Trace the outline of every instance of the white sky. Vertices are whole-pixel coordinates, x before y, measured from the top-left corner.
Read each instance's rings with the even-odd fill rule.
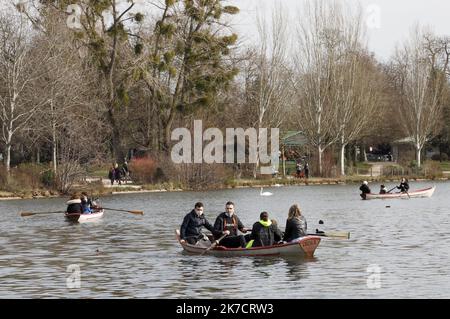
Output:
[[[366,15],[366,22],[372,27],[368,29],[369,47],[375,53],[377,57],[383,60],[387,59],[393,54],[396,44],[409,36],[412,26],[417,22],[422,25],[431,26],[436,33],[440,35],[446,34],[450,35],[450,0],[348,0],[347,3],[354,4],[360,3]],[[238,17],[235,17],[232,22],[235,27],[246,40],[254,39],[256,35],[255,18],[257,9],[266,13],[270,13],[274,6],[281,4],[290,13],[295,14],[303,1],[304,0],[230,0],[229,2],[239,7],[241,11]]]
[[[356,4],[360,3],[366,14],[366,21],[373,27],[368,29],[369,47],[375,53],[377,57],[383,60],[387,59],[393,54],[396,44],[409,36],[410,30],[414,24],[418,22],[422,25],[431,26],[437,34],[442,35],[446,34],[450,35],[450,0],[345,0],[351,4]],[[244,41],[253,41],[257,38],[256,21],[255,19],[257,10],[261,11],[270,17],[270,13],[273,9],[275,5],[282,5],[289,13],[292,16],[296,14],[304,0],[228,0],[227,2],[235,5],[240,8],[240,12],[238,16],[233,17],[231,23]],[[27,0],[0,0],[0,10],[5,10],[5,4],[11,2],[18,2]],[[139,0],[144,3],[151,0]],[[294,22],[292,28],[293,32],[295,28]]]

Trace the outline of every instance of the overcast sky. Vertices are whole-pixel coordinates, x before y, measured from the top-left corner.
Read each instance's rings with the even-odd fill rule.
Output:
[[[366,21],[370,27],[368,31],[370,50],[374,51],[377,57],[384,60],[388,58],[392,55],[397,43],[409,35],[411,27],[417,22],[423,25],[427,25],[432,26],[435,32],[440,35],[445,34],[450,35],[450,0],[347,0],[348,3],[356,5],[360,3],[366,15]],[[297,12],[299,7],[303,0],[230,0],[230,2],[239,7],[241,11],[238,17],[233,19],[233,23],[238,31],[247,39],[254,39],[256,34],[255,21],[254,19],[257,7],[269,14],[275,5],[281,3],[283,7],[287,7],[289,12],[293,13]]]
[[[387,59],[393,54],[396,44],[408,37],[410,30],[414,24],[418,22],[422,25],[432,26],[435,32],[440,35],[446,34],[450,35],[450,0],[337,0],[340,1],[345,1],[356,6],[359,2],[365,12],[366,20],[370,28],[368,28],[369,48],[375,53],[377,57],[383,60]],[[254,41],[257,37],[255,18],[257,10],[263,11],[265,13],[270,15],[275,5],[281,4],[292,15],[298,12],[300,7],[304,0],[228,0],[228,2],[240,7],[240,14],[232,19],[232,24],[238,32],[241,39],[248,41]],[[0,0],[0,10],[5,10],[5,3],[12,2],[9,0]],[[140,2],[145,2],[150,0],[140,0]],[[296,25],[292,23],[293,31]],[[22,0],[12,0],[14,2],[18,2]]]

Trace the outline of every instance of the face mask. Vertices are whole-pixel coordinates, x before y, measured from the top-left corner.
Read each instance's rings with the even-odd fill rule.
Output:
[[[195,210],[196,214],[199,216],[203,215],[203,211]]]

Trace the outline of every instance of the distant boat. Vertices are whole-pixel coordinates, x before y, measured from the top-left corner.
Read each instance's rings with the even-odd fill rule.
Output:
[[[260,195],[263,196],[272,196],[273,194],[274,193],[268,192],[263,192],[263,188],[261,186]]]
[[[405,199],[412,198],[428,198],[432,196],[435,190],[436,186],[435,186],[423,189],[414,191],[399,193],[376,194],[366,194],[366,200],[379,199],[394,199],[401,198]]]

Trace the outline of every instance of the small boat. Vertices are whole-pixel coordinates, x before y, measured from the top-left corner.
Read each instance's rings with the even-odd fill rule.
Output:
[[[366,194],[366,200],[377,199],[384,199],[411,198],[428,198],[432,196],[435,190],[436,186],[431,187],[427,188],[424,189],[401,193],[378,194]]]
[[[71,214],[65,213],[65,216],[68,221],[81,223],[95,221],[101,218],[102,218],[103,214],[104,214],[104,210],[103,209],[90,214]]]
[[[309,235],[302,238],[297,242],[276,245],[272,246],[248,248],[228,248],[221,246],[217,246],[207,251],[208,246],[198,245],[194,245],[180,242],[180,235],[179,230],[176,230],[176,237],[185,251],[192,254],[200,255],[204,254],[222,257],[245,256],[294,256],[311,258],[313,255],[321,240],[320,236]]]

